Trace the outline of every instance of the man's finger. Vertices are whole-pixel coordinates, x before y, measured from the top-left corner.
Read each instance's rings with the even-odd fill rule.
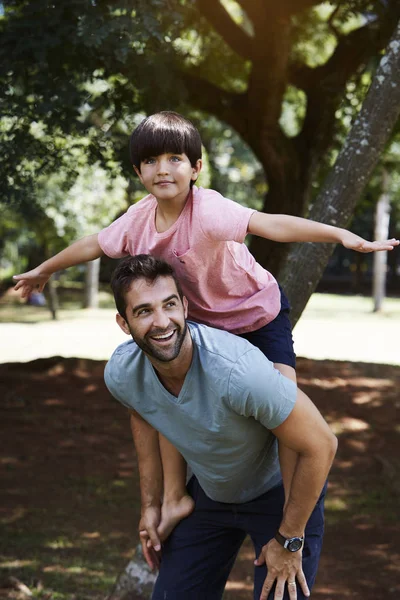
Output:
[[[269,594],[273,586],[274,580],[274,578],[273,578],[268,575],[267,574],[262,590],[260,598],[260,600],[267,600]]]
[[[264,564],[265,562],[265,558],[263,552],[261,551],[259,556],[254,562],[254,563],[256,566],[260,566]]]
[[[287,581],[288,592],[289,594],[290,600],[297,600],[297,588],[296,581],[293,579],[295,578],[289,578],[291,579]]]
[[[154,555],[152,549],[147,548],[147,545],[144,540],[141,539],[142,551],[144,557],[146,561],[146,562],[151,570],[154,570],[155,566]]]
[[[161,542],[155,528],[148,528],[147,532],[151,542],[151,544],[156,552],[157,552],[161,550]]]
[[[310,596],[310,591],[308,587],[306,579],[303,571],[299,570],[297,574],[297,580],[305,596]]]

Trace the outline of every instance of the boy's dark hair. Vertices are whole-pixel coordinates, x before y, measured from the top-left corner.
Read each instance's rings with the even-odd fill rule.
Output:
[[[133,281],[140,279],[144,279],[149,282],[153,282],[160,277],[170,277],[174,280],[180,298],[183,299],[183,293],[179,282],[172,266],[164,260],[158,259],[151,255],[144,254],[133,256],[129,256],[123,259],[114,270],[111,281],[111,285],[117,309],[120,315],[126,320],[126,294],[129,290]]]
[[[193,123],[178,113],[171,111],[163,111],[154,114],[144,119],[133,132],[130,139],[130,157],[133,165],[140,170],[140,165],[142,161],[150,157],[154,157],[166,153],[186,154],[188,157],[193,168],[202,155],[202,144],[200,135]]]

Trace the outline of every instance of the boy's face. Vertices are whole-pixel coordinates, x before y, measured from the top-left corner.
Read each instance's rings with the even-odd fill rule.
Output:
[[[142,183],[148,192],[154,195],[157,200],[164,201],[184,201],[190,189],[190,182],[196,180],[201,169],[202,161],[198,160],[194,168],[191,164],[189,159],[186,154],[165,153],[154,157],[150,157],[141,162],[140,169],[134,168]]]

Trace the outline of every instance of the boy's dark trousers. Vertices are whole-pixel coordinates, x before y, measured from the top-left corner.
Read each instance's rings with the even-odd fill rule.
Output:
[[[179,523],[163,546],[160,571],[151,600],[221,600],[227,579],[239,550],[246,536],[249,535],[255,548],[255,558],[259,556],[262,547],[273,537],[281,522],[284,502],[284,493],[282,484],[253,500],[242,504],[232,504],[216,502],[207,497],[194,476],[188,484],[188,491],[195,501],[195,510],[191,515]],[[322,544],[324,524],[324,505],[325,488],[307,524],[303,552],[303,569],[309,588],[313,585],[317,571]],[[267,569],[263,566],[254,568],[254,599],[259,600]],[[297,599],[302,600],[306,598],[297,584]],[[290,600],[286,585],[284,600]],[[274,589],[269,595],[268,600],[273,600]]]

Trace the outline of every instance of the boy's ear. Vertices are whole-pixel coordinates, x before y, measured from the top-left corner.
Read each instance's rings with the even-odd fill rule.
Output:
[[[191,179],[194,181],[196,181],[199,175],[202,168],[202,161],[203,160],[199,159],[196,161],[196,165],[193,167],[192,168],[192,175]]]
[[[131,335],[129,327],[127,323],[123,317],[118,313],[116,315],[116,321],[119,326],[125,334],[130,335]]]
[[[139,178],[142,184],[143,184],[143,180],[139,168],[134,165],[133,164],[133,168],[135,172]]]

